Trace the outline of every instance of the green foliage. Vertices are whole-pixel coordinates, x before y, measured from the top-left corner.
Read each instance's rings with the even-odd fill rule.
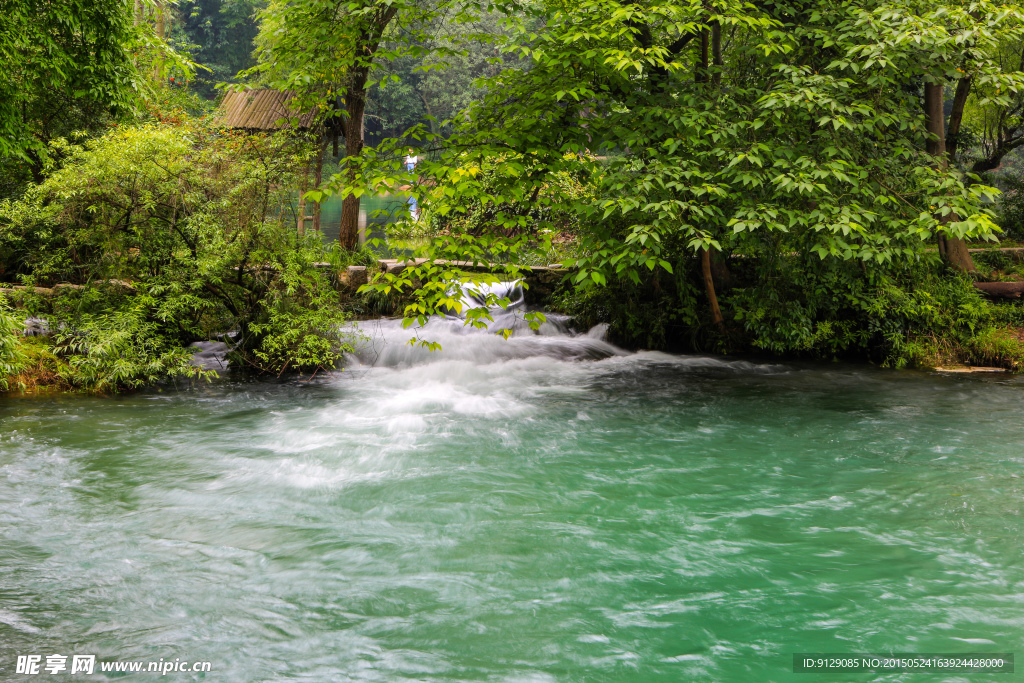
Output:
[[[356,250],[349,250],[345,249],[335,241],[326,248],[326,253],[327,261],[336,272],[353,265],[358,266],[374,267],[378,265],[380,258],[378,254],[368,247],[364,246]]]
[[[398,59],[409,54],[423,54],[423,48],[415,45],[417,40],[429,39],[423,28],[441,8],[407,1],[382,3],[371,0],[352,2],[336,0],[271,0],[259,14],[260,30],[256,39],[258,64],[250,71],[271,86],[295,92],[299,98],[296,106],[302,111],[314,106],[325,110],[334,105],[334,98],[352,93],[365,99],[365,90],[375,84],[367,78],[376,61]],[[404,36],[395,43],[385,41],[388,31],[393,31],[392,22],[396,22]]]
[[[123,128],[80,146],[68,145],[66,163],[19,201],[0,201],[0,264],[32,283],[70,282],[81,287],[57,298],[48,317],[65,331],[60,349],[84,386],[103,391],[136,386],[158,377],[190,374],[182,345],[234,333],[235,354],[241,365],[267,372],[333,366],[343,350],[336,331],[343,318],[327,273],[315,265],[327,259],[319,235],[298,236],[290,189],[297,184],[293,170],[302,167],[313,149],[302,137],[252,136],[218,130],[196,123],[185,126],[155,125]]]
[[[413,194],[423,210],[427,263],[378,277],[362,290],[377,301],[404,307],[406,325],[458,306],[460,290],[480,279],[461,263],[499,270],[491,278],[520,276],[520,265],[545,262],[557,239],[575,272],[561,301],[584,319],[608,319],[619,338],[650,347],[710,344],[826,357],[864,352],[895,366],[945,353],[1006,354],[1012,345],[996,330],[997,309],[979,298],[968,281],[936,268],[928,251],[937,238],[995,240],[995,189],[936,158],[921,105],[925,84],[972,85],[967,128],[956,138],[1004,150],[1013,144],[1024,84],[1015,56],[1024,38],[1024,12],[1015,4],[859,0],[835,3],[576,0],[518,5],[317,0],[273,0],[262,10],[255,75],[267,85],[297,92],[296,108],[318,110],[320,124],[338,130],[344,106],[347,154],[332,182],[307,194],[308,199],[336,191],[349,203],[367,193]],[[0,266],[31,282],[71,281],[86,286],[62,314],[76,334],[108,316],[140,312],[135,329],[180,343],[217,331],[237,330],[239,359],[266,371],[331,365],[343,351],[327,277],[312,264],[327,259],[335,271],[371,256],[324,252],[315,239],[296,236],[285,189],[314,150],[298,138],[229,135],[194,125],[132,128],[81,146],[59,140],[45,149],[52,176],[19,201],[0,204]],[[388,104],[388,117],[370,108],[369,128],[401,135],[364,150],[362,121],[367,97]],[[719,61],[700,45],[719,30],[725,42]],[[707,280],[717,281],[717,299],[728,320],[711,327],[713,291]],[[400,160],[410,146],[422,156],[415,173],[406,172]],[[490,315],[485,307],[464,311],[468,324],[483,326]],[[713,254],[722,272],[704,278],[701,255]],[[1013,189],[1001,206],[1003,223],[1013,227]],[[98,337],[75,353],[104,346]],[[143,355],[162,359],[159,343]]]
[[[685,268],[676,268],[676,276],[663,271],[655,271],[643,277],[640,283],[624,280],[615,280],[604,286],[582,288],[563,286],[552,298],[552,306],[572,316],[578,329],[587,329],[601,323],[609,323],[609,338],[619,344],[630,348],[661,349],[676,351],[704,351],[718,348],[712,331],[704,326],[701,316],[701,304],[697,287],[684,276]]]
[[[87,2],[67,0],[44,4],[20,0],[4,3],[0,18],[0,54],[5,55],[0,73],[0,158],[38,152],[45,146],[39,142],[53,137],[54,130],[81,127],[83,117],[94,118],[103,112],[131,109],[135,75],[130,52],[137,39],[131,16],[121,0],[99,0]]]
[[[817,358],[866,357],[891,367],[928,367],[950,362],[994,364],[1017,368],[1024,359],[1024,349],[1007,328],[1006,305],[986,302],[966,276],[952,275],[937,265],[927,263],[896,269],[873,269],[866,274],[848,266],[824,267],[822,263],[809,262],[786,264],[758,286],[736,290],[729,298],[737,320],[742,322],[755,348],[788,355],[804,355]]]
[[[26,360],[19,343],[19,336],[24,326],[24,318],[11,309],[4,296],[0,294],[0,391],[6,391],[11,388],[10,384],[12,376],[17,375],[23,368]]]
[[[552,193],[551,207],[572,215],[578,242],[573,283],[585,303],[588,288],[617,293],[644,292],[667,275],[688,284],[674,291],[703,289],[699,254],[707,250],[731,264],[731,255],[753,265],[745,281],[720,291],[719,303],[765,349],[826,354],[878,343],[902,358],[898,336],[934,329],[926,301],[897,295],[913,285],[902,273],[922,266],[936,238],[995,240],[994,189],[976,177],[936,163],[922,108],[922,84],[972,79],[979,104],[1008,105],[1024,90],[1024,74],[984,56],[1024,38],[1024,15],[1016,5],[894,2],[871,0],[826,4],[711,2],[578,0],[540,4],[511,21],[510,49],[529,62],[529,68],[503,71],[486,82],[482,99],[462,114],[455,134],[446,140],[425,126],[350,161],[358,169],[336,179],[342,194],[395,189],[409,183],[398,162],[406,145],[431,150],[416,172],[428,181],[413,186],[425,214],[451,234],[446,242],[432,241],[452,260],[472,260],[481,248],[493,263],[503,248],[522,257],[521,235],[535,230],[539,215],[519,209],[562,173],[590,185],[580,193]],[[432,310],[441,291],[422,282],[417,290],[423,304],[406,309],[410,319]],[[719,64],[702,55],[701,42],[720,27],[725,47]],[[963,329],[977,330],[959,303],[947,297],[939,308]],[[640,307],[632,306],[618,329],[641,328]],[[686,296],[690,311],[709,318],[711,307]],[[650,313],[668,330],[660,303]],[[851,312],[834,317],[821,313],[830,306]],[[801,287],[821,289],[821,297],[808,299]],[[591,151],[606,150],[608,159],[599,165]],[[656,292],[643,300],[658,302],[665,296]]]
[[[463,201],[457,205],[448,205],[442,197],[447,188],[436,189],[422,188],[421,195],[428,205],[437,205],[447,210],[424,212],[427,233],[452,232],[471,235],[481,235],[493,232],[507,236],[569,233],[576,236],[579,232],[580,215],[572,209],[584,205],[593,198],[594,174],[592,170],[593,158],[578,159],[571,155],[564,159],[566,166],[554,171],[521,156],[509,154],[487,159],[475,158],[469,153],[460,158],[460,165],[452,169],[449,176],[457,191],[463,191]],[[471,197],[467,191],[471,185],[477,190]]]
[[[148,20],[136,20],[132,4],[119,0],[60,0],[42,4],[27,0],[9,0],[0,12],[0,55],[4,56],[0,80],[0,166],[6,187],[0,184],[0,196],[13,196],[29,179],[40,183],[47,167],[52,165],[49,142],[83,132],[95,134],[115,121],[129,119],[138,113],[144,103],[154,103],[168,78],[188,79],[196,65],[172,47]],[[141,12],[157,11],[152,0],[139,0],[135,7]]]
[[[528,66],[527,60],[516,54],[500,50],[498,46],[508,38],[499,13],[491,11],[453,21],[442,15],[435,17],[426,31],[433,34],[429,51],[424,54],[415,53],[379,62],[375,72],[378,83],[369,91],[367,114],[368,137],[373,140],[401,135],[418,124],[423,124],[434,133],[448,136],[456,129],[458,116],[486,93],[486,79],[494,77],[507,69],[522,69]]]
[[[1017,175],[1008,175],[1001,176],[1000,181],[1002,193],[999,199],[998,216],[997,222],[1008,238],[1024,242],[1024,179]]]
[[[876,269],[864,274],[857,268],[807,261],[781,264],[770,278],[761,279],[759,285],[738,290],[729,299],[736,317],[751,335],[755,347],[777,353],[801,353],[816,357],[871,356],[884,363],[897,366],[922,362],[923,358],[918,349],[922,339],[944,338],[961,344],[992,322],[990,308],[966,277],[950,277],[931,265],[919,265],[893,270]]]
[[[258,0],[189,0],[178,5],[177,12],[181,20],[176,22],[174,34],[179,43],[188,44],[193,58],[207,69],[198,71],[189,86],[207,100],[217,98],[216,84],[237,82],[237,74],[255,65],[254,50],[254,40],[258,30],[254,14],[266,4]]]
[[[436,258],[408,265],[399,273],[383,272],[358,290],[370,297],[397,295],[414,299],[404,309],[403,326],[409,327],[416,323],[424,326],[430,316],[454,312],[462,315],[466,325],[484,330],[493,319],[489,309],[507,306],[510,302],[490,292],[480,297],[482,305],[472,308],[465,308],[461,300],[465,292],[479,292],[479,286],[521,279],[529,269],[516,265],[523,260],[521,256],[533,249],[532,242],[522,235],[517,240],[499,239],[482,239],[473,235],[454,234],[432,238],[424,250]],[[545,320],[543,313],[534,310],[523,317],[534,330]],[[419,340],[420,344],[433,348],[437,346],[428,340]]]
[[[749,262],[731,263],[733,287],[727,290],[724,313],[733,324],[724,340],[709,323],[698,279],[653,272],[638,284],[616,280],[604,286],[564,289],[554,303],[573,315],[580,327],[608,321],[613,339],[630,346],[684,351],[729,350],[765,351],[774,355],[820,359],[869,359],[889,367],[930,367],[947,363],[978,363],[1018,368],[1024,363],[1024,347],[1012,330],[1024,324],[1024,309],[1016,304],[993,304],[983,299],[968,277],[950,274],[933,261],[895,269],[875,267],[865,273],[858,265],[792,256],[774,264]],[[676,273],[693,271],[684,264],[676,264]]]
[[[60,332],[56,338],[55,349],[60,356],[67,358],[70,371],[68,379],[72,385],[100,393],[136,388],[169,377],[197,377],[210,376],[190,364],[191,351],[176,344],[174,339],[164,335],[159,322],[152,320],[145,310],[130,305],[107,313],[83,315],[76,320],[74,330]]]
[[[999,249],[991,249],[983,252],[979,252],[973,255],[974,260],[976,264],[980,269],[987,270],[998,279],[998,274],[1007,271],[1013,271],[1019,267],[1020,262],[1010,254]]]
[[[153,123],[164,123],[176,125],[185,125],[190,120],[216,115],[216,103],[206,99],[190,88],[183,82],[176,82],[156,91],[146,105],[146,111],[145,115],[137,117],[136,124]]]
[[[279,298],[269,307],[265,322],[253,323],[250,328],[260,339],[260,346],[253,351],[253,355],[258,362],[260,370],[280,374],[289,369],[329,369],[335,367],[344,354],[353,350],[342,331],[346,318],[336,292],[328,292],[327,287],[319,287],[318,295],[306,301],[293,295]]]

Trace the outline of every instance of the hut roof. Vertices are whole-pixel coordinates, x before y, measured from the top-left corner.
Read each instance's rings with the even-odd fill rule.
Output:
[[[295,95],[290,91],[283,91],[264,89],[245,91],[228,91],[222,104],[226,114],[220,119],[220,124],[230,128],[254,129],[267,131],[280,130],[292,127],[286,122],[277,123],[282,119],[299,116],[298,128],[310,128],[316,116],[315,110],[303,113],[289,106],[289,102]]]

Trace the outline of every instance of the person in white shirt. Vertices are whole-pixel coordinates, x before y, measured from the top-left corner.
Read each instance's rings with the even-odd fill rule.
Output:
[[[408,153],[405,157],[405,162],[407,171],[412,172],[418,162],[418,155],[415,155],[413,148],[409,148]]]

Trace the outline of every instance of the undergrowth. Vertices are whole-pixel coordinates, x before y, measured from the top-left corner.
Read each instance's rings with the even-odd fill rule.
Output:
[[[675,265],[676,275],[653,274],[639,284],[619,283],[582,292],[565,289],[553,299],[555,307],[573,316],[580,329],[606,321],[613,340],[628,347],[685,351],[753,352],[793,358],[866,360],[892,368],[925,368],[956,364],[999,366],[1013,370],[1024,369],[1024,304],[1019,300],[992,302],[982,297],[970,278],[929,260],[897,268],[863,268],[853,263],[832,263],[812,257],[804,259],[789,258],[773,264],[733,258],[726,277],[718,282],[718,298],[726,323],[724,331],[712,325],[696,259]]]

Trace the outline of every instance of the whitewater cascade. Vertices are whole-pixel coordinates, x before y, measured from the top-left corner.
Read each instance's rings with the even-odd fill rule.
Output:
[[[360,364],[381,367],[400,367],[435,362],[460,360],[483,364],[499,361],[542,356],[560,360],[593,360],[629,354],[606,341],[607,324],[599,324],[583,334],[569,328],[569,317],[560,314],[545,312],[546,321],[536,330],[531,329],[524,316],[528,311],[521,280],[489,284],[463,285],[462,310],[486,305],[488,295],[509,299],[509,305],[503,308],[490,307],[493,320],[484,330],[465,324],[464,316],[452,312],[431,317],[426,324],[402,328],[401,320],[387,319],[360,322],[356,326],[362,338],[358,341],[353,360]],[[442,349],[433,351],[422,345],[409,343],[410,339],[439,343]],[[498,332],[508,329],[513,331],[507,340]]]

